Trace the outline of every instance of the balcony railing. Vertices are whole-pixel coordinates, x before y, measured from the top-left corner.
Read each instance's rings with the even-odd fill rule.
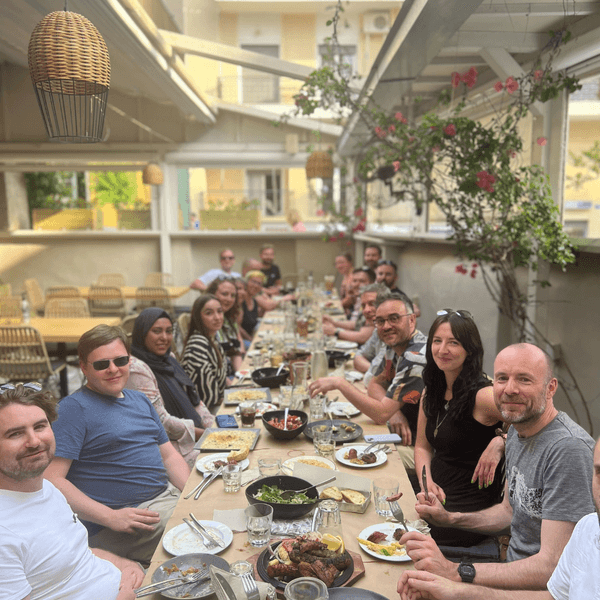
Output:
[[[303,82],[297,80],[264,74],[250,75],[245,74],[240,76],[223,76],[218,78],[215,96],[226,102],[241,104],[294,104],[293,96],[299,92]]]
[[[266,217],[284,215],[287,208],[294,199],[294,192],[287,189],[267,189],[260,191],[247,189],[243,190],[234,190],[228,189],[224,190],[209,191],[200,193],[200,208],[207,210],[222,210],[229,209],[234,210],[240,208],[252,208],[260,210],[262,215]]]

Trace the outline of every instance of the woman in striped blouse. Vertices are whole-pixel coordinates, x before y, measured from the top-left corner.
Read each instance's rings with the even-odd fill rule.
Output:
[[[216,334],[222,328],[224,318],[221,304],[215,296],[208,294],[202,294],[194,303],[192,308],[190,326],[186,341],[182,362],[183,368],[196,386],[199,396],[214,415],[222,401],[226,382],[226,376],[227,364],[219,343],[215,339]]]

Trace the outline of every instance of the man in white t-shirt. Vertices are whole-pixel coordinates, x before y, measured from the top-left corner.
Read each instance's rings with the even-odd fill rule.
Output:
[[[212,281],[218,277],[233,278],[237,278],[241,277],[240,273],[233,271],[235,256],[231,249],[226,248],[221,251],[219,257],[221,268],[215,268],[211,269],[195,280],[190,285],[190,289],[196,289],[202,292],[206,290]]]
[[[91,600],[128,600],[136,598],[134,589],[143,583],[144,571],[135,563],[105,551],[89,548],[87,530],[53,484],[43,478],[44,472],[54,456],[55,442],[50,423],[57,418],[56,402],[50,393],[37,391],[32,384],[0,387],[0,538],[0,600],[33,600],[40,597],[46,600]]]

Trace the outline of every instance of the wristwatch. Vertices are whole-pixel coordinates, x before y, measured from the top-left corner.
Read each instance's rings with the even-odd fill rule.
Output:
[[[334,336],[337,338],[339,338],[339,335],[341,331],[341,328],[336,328],[334,332]]]
[[[459,565],[458,572],[463,582],[468,583],[473,583],[476,573],[475,568],[473,564],[468,562],[464,562],[464,558]]]

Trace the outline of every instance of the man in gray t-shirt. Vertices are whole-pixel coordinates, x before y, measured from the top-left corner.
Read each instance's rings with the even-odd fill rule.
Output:
[[[447,512],[433,494],[426,495],[422,492],[417,495],[416,511],[433,524],[493,534],[510,531],[512,535],[506,563],[461,563],[458,567],[443,556],[433,540],[417,532],[406,533],[401,539],[418,570],[425,570],[452,580],[505,589],[544,589],[578,520],[594,510],[591,488],[594,441],[583,429],[554,407],[553,397],[559,382],[553,377],[550,361],[540,349],[530,344],[517,344],[506,348],[498,354],[494,366],[494,400],[505,421],[511,424],[506,445],[506,494],[501,503],[481,511],[470,513]]]

